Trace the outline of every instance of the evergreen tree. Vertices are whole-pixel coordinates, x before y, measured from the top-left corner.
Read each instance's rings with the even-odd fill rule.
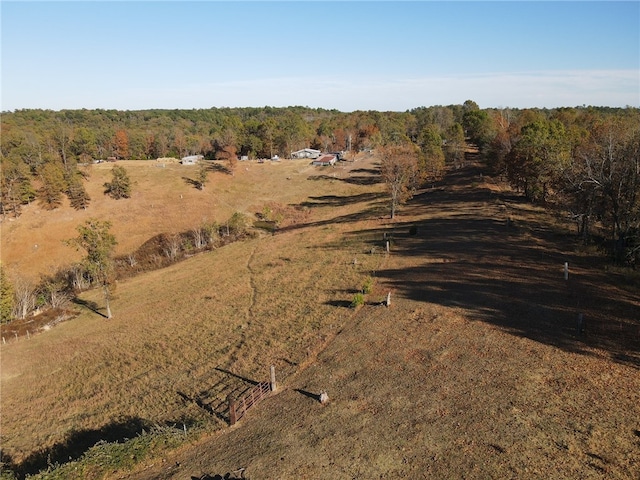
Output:
[[[13,311],[15,302],[14,297],[14,289],[12,284],[9,280],[2,265],[0,263],[0,324],[8,323],[13,317]]]
[[[40,177],[42,185],[38,192],[38,198],[43,207],[44,208],[50,210],[54,209],[61,205],[64,191],[66,191],[66,185],[62,168],[57,164],[53,162],[48,162],[40,169]]]
[[[199,170],[197,183],[197,187],[199,190],[203,190],[208,179],[208,172],[209,168],[208,164],[201,160],[199,164]]]
[[[70,201],[71,206],[77,210],[82,209],[86,209],[88,206],[90,201],[90,197],[85,188],[83,182],[83,176],[75,169],[69,172],[67,176],[67,195]]]
[[[114,166],[112,170],[112,181],[104,184],[105,189],[105,193],[115,199],[130,198],[131,194],[131,181],[125,168],[121,166]]]

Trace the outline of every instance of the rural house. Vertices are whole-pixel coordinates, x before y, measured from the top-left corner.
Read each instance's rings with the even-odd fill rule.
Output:
[[[319,157],[322,151],[309,148],[306,148],[301,150],[294,152],[291,153],[291,158],[295,159],[308,158],[315,159]]]
[[[332,154],[326,154],[321,157],[314,160],[313,159],[312,165],[317,166],[331,166],[335,164],[337,160],[336,156]]]
[[[191,156],[187,156],[182,158],[180,163],[184,165],[195,165],[196,163],[204,158],[202,155],[193,155]]]

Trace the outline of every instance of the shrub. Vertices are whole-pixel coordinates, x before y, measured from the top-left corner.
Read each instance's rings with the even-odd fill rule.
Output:
[[[368,294],[372,293],[374,284],[374,281],[372,277],[367,277],[367,278],[364,283],[362,289],[362,293],[364,294]]]
[[[354,295],[353,299],[350,305],[351,308],[357,308],[363,305],[364,305],[365,301],[364,294],[359,292],[355,294]]]

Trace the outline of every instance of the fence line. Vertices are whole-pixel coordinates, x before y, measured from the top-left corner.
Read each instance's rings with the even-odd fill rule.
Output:
[[[247,411],[275,390],[275,371],[273,367],[271,367],[271,377],[269,382],[261,382],[254,386],[238,399],[233,398],[230,394],[228,398],[229,416],[229,421],[230,425],[234,425],[236,423],[245,415]]]

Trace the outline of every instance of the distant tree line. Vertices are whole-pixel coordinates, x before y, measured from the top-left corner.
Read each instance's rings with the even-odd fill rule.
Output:
[[[437,106],[404,112],[359,111],[350,113],[303,107],[275,108],[232,108],[192,110],[156,110],[134,111],[102,110],[21,110],[3,113],[1,121],[0,156],[2,171],[0,186],[0,214],[19,216],[21,206],[36,201],[44,208],[53,209],[59,206],[66,194],[73,208],[88,208],[90,199],[83,185],[91,170],[83,167],[95,160],[118,159],[139,160],[200,155],[209,160],[226,160],[231,163],[239,157],[258,158],[289,157],[292,151],[307,147],[328,151],[344,151],[355,152],[406,139],[441,152],[444,141],[451,151],[464,144],[461,106],[441,107]],[[118,198],[119,190],[105,184],[106,192]]]
[[[288,157],[292,151],[306,147],[329,151],[355,151],[383,147],[387,150],[386,158],[404,158],[405,167],[417,161],[419,170],[399,175],[396,167],[384,166],[382,173],[389,178],[408,178],[407,183],[393,193],[398,202],[408,197],[419,182],[438,175],[446,163],[456,167],[463,162],[467,141],[476,145],[494,173],[500,175],[530,200],[556,206],[569,212],[586,242],[597,236],[605,239],[616,262],[636,262],[640,253],[639,227],[640,207],[638,152],[640,148],[640,110],[636,108],[583,107],[546,109],[482,109],[469,99],[461,105],[421,107],[403,112],[356,111],[351,113],[304,107],[213,108],[209,109],[124,111],[112,110],[22,110],[2,113],[0,145],[0,215],[18,216],[22,205],[37,201],[45,208],[57,208],[65,194],[74,208],[88,208],[90,199],[83,186],[89,171],[82,166],[96,159],[145,159],[202,155],[207,159],[235,161],[240,155],[255,158]],[[130,187],[125,172],[115,170],[113,181],[105,185],[105,192],[117,198],[127,198]],[[200,189],[207,177],[201,174]]]
[[[468,133],[479,146],[494,173],[501,175],[516,189],[524,194],[529,200],[562,210],[575,224],[585,243],[600,238],[616,263],[635,266],[640,258],[640,109],[634,108],[617,109],[603,108],[561,108],[552,110],[504,110],[481,111],[475,108],[477,118],[483,117],[477,130],[470,129]]]

